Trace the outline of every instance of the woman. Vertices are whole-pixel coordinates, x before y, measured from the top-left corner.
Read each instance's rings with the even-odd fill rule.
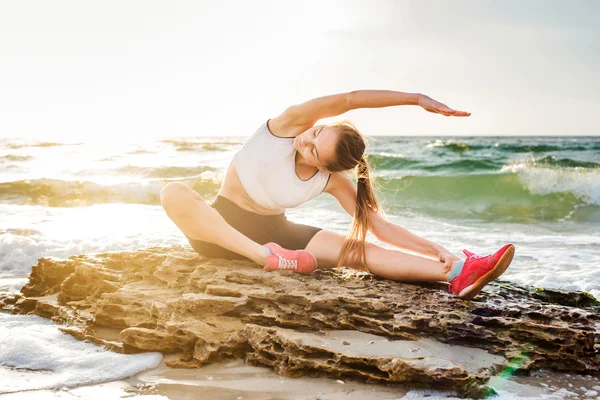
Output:
[[[422,94],[379,90],[360,90],[316,98],[288,108],[280,115],[263,123],[234,156],[215,201],[209,206],[199,194],[182,183],[174,182],[168,184],[161,190],[161,202],[167,214],[187,237],[191,245],[198,253],[211,257],[249,259],[263,266],[265,270],[288,269],[303,273],[311,273],[316,267],[329,268],[343,265],[365,270],[383,278],[402,281],[450,281],[450,292],[463,299],[471,299],[488,283],[502,274],[511,262],[515,247],[510,243],[489,256],[478,256],[464,249],[467,259],[462,260],[443,247],[420,237],[386,220],[378,213],[380,206],[374,195],[368,165],[364,156],[366,141],[353,125],[347,122],[314,126],[319,119],[340,115],[350,110],[364,108],[377,108],[401,105],[418,105],[428,111],[448,116],[466,117],[471,113],[454,110]],[[288,221],[284,212],[286,208],[296,207],[323,192],[331,193],[354,219],[348,236],[318,228]],[[415,256],[400,251],[386,249],[364,240],[369,230],[381,241],[425,256]],[[343,171],[356,170],[357,188]]]

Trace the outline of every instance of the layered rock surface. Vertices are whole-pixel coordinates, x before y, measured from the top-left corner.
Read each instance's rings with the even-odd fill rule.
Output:
[[[463,301],[447,293],[445,284],[406,284],[364,276],[360,279],[335,271],[319,271],[311,276],[286,272],[265,272],[251,262],[208,259],[185,247],[167,247],[155,247],[137,251],[73,256],[66,260],[41,258],[33,268],[28,283],[18,295],[0,295],[0,307],[15,313],[35,313],[63,324],[62,331],[122,352],[153,351],[185,354],[169,366],[192,368],[231,358],[242,358],[254,364],[269,366],[285,376],[325,376],[366,381],[402,383],[415,387],[430,387],[456,390],[459,394],[480,397],[489,392],[485,384],[491,375],[507,372],[524,374],[539,369],[600,373],[600,304],[586,293],[568,293],[524,287],[500,281],[488,285],[474,301]]]

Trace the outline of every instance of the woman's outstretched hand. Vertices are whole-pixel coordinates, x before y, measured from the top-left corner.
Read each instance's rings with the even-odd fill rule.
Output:
[[[418,103],[421,107],[427,111],[441,114],[447,116],[469,116],[472,114],[465,111],[461,111],[455,110],[450,108],[444,104],[437,101],[423,94],[420,94]]]
[[[447,250],[443,248],[439,250],[437,257],[439,261],[444,262],[444,266],[443,271],[445,273],[449,271],[452,265],[455,261],[460,261],[461,259],[453,254]]]

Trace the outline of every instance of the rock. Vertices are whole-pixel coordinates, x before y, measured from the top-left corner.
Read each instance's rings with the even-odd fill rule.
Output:
[[[253,363],[273,367],[279,374],[292,377],[325,375],[338,378],[362,380],[372,382],[435,384],[440,388],[444,387],[464,392],[463,388],[470,387],[470,395],[475,394],[474,389],[487,390],[482,385],[490,377],[486,368],[495,363],[500,364],[505,361],[504,357],[491,355],[484,350],[444,344],[431,339],[421,339],[417,341],[424,350],[416,354],[411,354],[411,348],[416,342],[403,340],[390,341],[384,338],[353,331],[332,331],[325,335],[301,332],[277,327],[269,327],[247,324],[244,333],[252,349],[246,352],[246,360]],[[353,348],[345,348],[343,341],[349,334],[353,339]]]
[[[205,364],[235,358],[242,358],[251,363],[268,366],[285,376],[327,376],[342,380],[400,383],[412,387],[454,389],[462,396],[481,397],[493,392],[486,385],[489,377],[501,371],[524,374],[540,369],[594,373],[600,371],[600,304],[587,294],[538,289],[498,281],[488,285],[474,301],[460,300],[448,293],[446,284],[407,284],[368,277],[359,280],[337,270],[319,271],[309,276],[287,272],[265,272],[250,261],[207,259],[187,247],[174,246],[168,248],[156,247],[135,251],[73,256],[66,260],[40,257],[20,295],[0,295],[1,307],[14,313],[33,313],[64,324],[63,331],[83,340],[89,340],[120,352],[158,351],[181,352],[185,355],[167,365],[179,368],[198,368]]]

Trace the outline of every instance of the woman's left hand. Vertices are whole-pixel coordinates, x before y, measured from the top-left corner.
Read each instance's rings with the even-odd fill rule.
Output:
[[[423,94],[420,94],[418,104],[427,111],[441,114],[447,116],[469,116],[472,114],[465,111],[461,111],[455,110],[450,108],[444,104],[437,101]]]
[[[444,266],[443,271],[445,273],[449,271],[452,265],[455,261],[460,261],[461,259],[447,250],[445,249],[440,249],[437,255],[438,260],[442,262],[444,262]]]

